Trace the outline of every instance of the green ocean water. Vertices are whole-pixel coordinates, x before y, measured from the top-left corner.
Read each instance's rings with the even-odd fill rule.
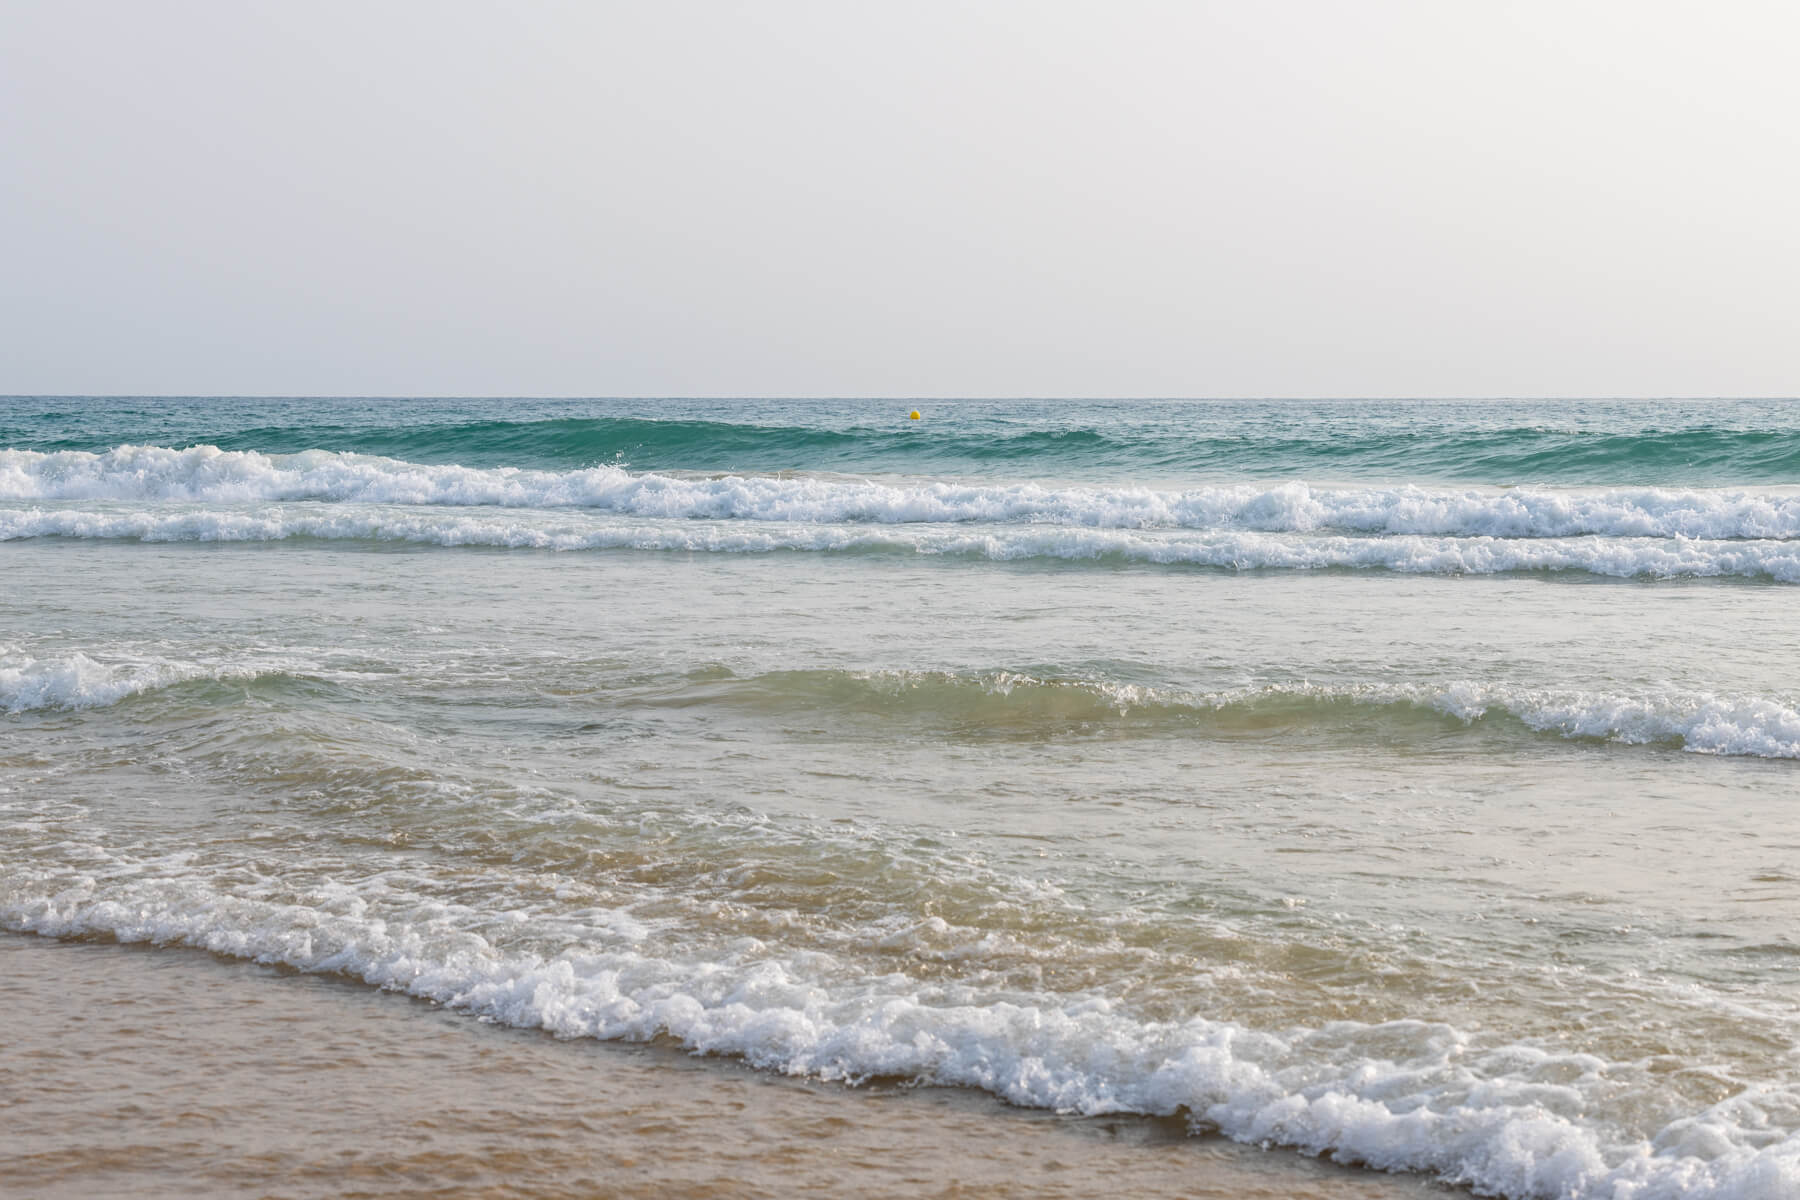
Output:
[[[717,401],[297,399],[293,400],[146,399],[0,399],[0,444],[21,449],[103,451],[124,443],[286,453],[322,448],[422,462],[563,470],[612,463],[644,470],[757,471],[792,470],[1081,479],[1152,478],[1315,478],[1327,480],[1417,480],[1502,484],[1714,485],[1793,482],[1800,477],[1800,402],[1794,401],[956,401]],[[929,415],[916,426],[902,419],[914,403],[923,403]]]

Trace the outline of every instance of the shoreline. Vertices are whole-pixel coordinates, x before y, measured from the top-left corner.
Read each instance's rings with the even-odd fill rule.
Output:
[[[699,1058],[671,1045],[599,1042],[501,1026],[350,981],[221,958],[205,951],[51,939],[0,932],[0,998],[9,1014],[11,1051],[0,1064],[0,1172],[31,1196],[357,1195],[774,1197],[799,1193],[883,1196],[1089,1196],[1105,1189],[1139,1197],[1303,1197],[1318,1200],[1392,1200],[1469,1194],[1419,1176],[1392,1175],[1190,1133],[1180,1118],[1074,1117],[1010,1106],[984,1092],[877,1082],[856,1087],[760,1072],[732,1059]]]

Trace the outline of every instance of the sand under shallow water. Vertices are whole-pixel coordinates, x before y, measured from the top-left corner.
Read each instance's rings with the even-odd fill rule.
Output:
[[[669,1047],[568,1040],[483,1023],[432,1005],[341,981],[219,959],[204,953],[0,935],[0,1004],[10,1016],[0,1074],[0,1192],[37,1197],[246,1195],[292,1197],[385,1196],[1052,1196],[1400,1198],[1465,1194],[1415,1177],[1389,1176],[1190,1134],[1180,1119],[1078,1118],[1011,1108],[975,1091],[873,1084],[855,1089],[751,1071],[730,1060],[698,1059]]]

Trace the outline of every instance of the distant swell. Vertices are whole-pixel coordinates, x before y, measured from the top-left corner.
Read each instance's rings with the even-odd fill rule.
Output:
[[[987,474],[1016,465],[1047,476],[1194,473],[1258,477],[1405,478],[1550,483],[1782,483],[1800,480],[1800,436],[1788,430],[1705,423],[1606,431],[1533,424],[1483,428],[1455,405],[1404,409],[1410,420],[1371,428],[1340,403],[1344,418],[1309,428],[1278,405],[1259,410],[1262,426],[1205,422],[1241,410],[1203,405],[1145,406],[1137,422],[1084,419],[1082,406],[1068,406],[1068,423],[1051,411],[1049,428],[1022,428],[968,407],[965,419],[928,420],[918,427],[889,419],[837,426],[707,419],[622,416],[547,416],[539,419],[406,421],[401,407],[385,421],[379,401],[364,406],[373,419],[205,429],[205,418],[186,432],[227,450],[290,454],[323,447],[430,463],[570,469],[610,463],[651,470],[772,471],[800,469],[857,472]],[[71,436],[59,426],[54,438],[26,428],[0,429],[0,442],[36,449],[105,450],[93,437]],[[151,418],[145,432],[162,432]]]
[[[602,464],[629,464],[640,469],[785,470],[806,467],[845,470],[908,470],[926,463],[959,462],[970,466],[1040,458],[1128,462],[1134,445],[1089,429],[988,431],[920,437],[917,430],[870,427],[833,428],[704,420],[619,417],[569,417],[561,418],[408,424],[317,424],[257,427],[211,435],[206,443],[227,450],[288,455],[328,446],[363,455],[403,458],[427,463],[487,466],[521,463],[540,469],[567,469]],[[75,451],[105,450],[86,441],[66,439],[40,448]]]

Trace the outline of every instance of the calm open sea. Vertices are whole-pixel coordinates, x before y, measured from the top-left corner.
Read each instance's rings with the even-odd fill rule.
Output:
[[[1797,1197],[1800,1181],[1800,402],[946,402],[868,401],[602,401],[0,398],[0,930],[203,951],[418,996],[479,1040],[518,1026],[577,1039],[661,1041],[812,1079],[961,1085],[1036,1110],[1171,1117],[1189,1129],[1518,1197]],[[305,982],[268,970],[241,985],[275,991]]]

